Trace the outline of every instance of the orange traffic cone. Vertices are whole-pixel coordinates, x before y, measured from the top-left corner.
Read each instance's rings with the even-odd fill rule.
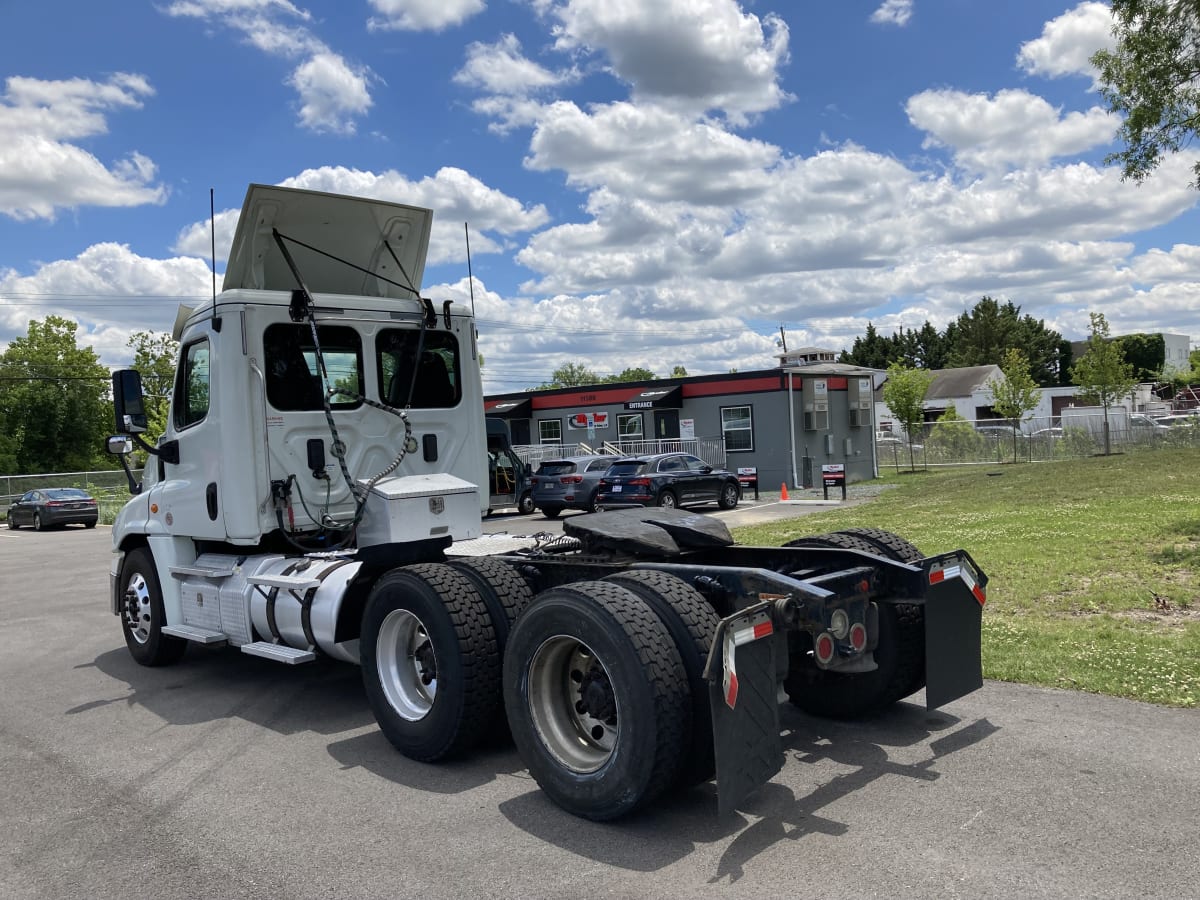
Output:
[[[789,497],[786,482],[781,484],[781,501],[788,501]]]

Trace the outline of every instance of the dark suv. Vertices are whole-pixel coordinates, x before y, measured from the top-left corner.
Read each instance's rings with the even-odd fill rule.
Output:
[[[601,508],[614,508],[624,506],[651,506],[674,507],[715,502],[723,509],[732,509],[739,503],[742,488],[735,474],[723,469],[716,469],[696,456],[680,453],[666,453],[616,460],[600,480],[596,504]]]
[[[592,512],[596,510],[596,494],[599,481],[616,457],[609,455],[589,455],[543,461],[532,478],[532,499],[534,508],[539,509],[549,518],[555,518],[565,509],[578,509]]]

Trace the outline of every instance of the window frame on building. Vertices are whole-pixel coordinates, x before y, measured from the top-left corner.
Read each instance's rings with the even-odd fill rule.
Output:
[[[754,452],[753,409],[753,404],[740,404],[735,406],[723,406],[719,407],[723,448],[726,453],[743,453]],[[729,432],[745,432],[748,436],[750,446],[742,447],[730,446]],[[740,424],[743,420],[739,418],[737,427],[730,427],[726,417],[728,412],[745,410],[744,426]]]
[[[548,418],[538,420],[539,444],[562,445],[562,420],[557,418]],[[546,430],[548,425],[553,425],[553,430],[557,432],[556,436],[547,437]]]

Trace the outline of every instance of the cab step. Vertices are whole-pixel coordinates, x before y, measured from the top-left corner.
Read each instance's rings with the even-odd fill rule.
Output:
[[[286,589],[292,591],[306,591],[320,586],[321,582],[318,578],[284,575],[253,575],[246,579],[248,583],[257,586]]]
[[[232,567],[226,568],[220,568],[191,565],[170,566],[169,571],[174,578],[198,577],[215,579],[228,577],[234,573]]]
[[[242,652],[283,663],[293,665],[315,661],[316,655],[313,651],[294,648],[283,644],[276,644],[264,641],[260,641],[241,645]]]

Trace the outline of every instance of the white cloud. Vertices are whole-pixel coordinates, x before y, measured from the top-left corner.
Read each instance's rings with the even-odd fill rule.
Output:
[[[913,13],[913,0],[884,0],[881,6],[876,9],[870,17],[870,22],[877,24],[887,24],[903,27],[909,22]]]
[[[505,96],[524,96],[575,80],[579,76],[576,71],[554,72],[531,61],[522,54],[520,42],[513,34],[505,34],[497,43],[489,44],[475,42],[468,46],[466,63],[454,76],[454,82],[481,89],[489,94]]]
[[[306,170],[281,182],[282,186],[378,199],[433,209],[434,218],[428,262],[432,264],[466,261],[464,222],[471,228],[472,255],[502,252],[504,239],[532,231],[548,223],[549,216],[543,205],[525,205],[458,168],[444,167],[432,176],[413,181],[394,171],[377,173],[340,167],[327,167]],[[207,219],[185,227],[177,238],[172,252],[208,259],[211,253],[210,223]],[[215,217],[217,260],[227,261],[240,209],[221,210]]]
[[[1027,73],[1053,78],[1069,75],[1087,75],[1095,79],[1096,71],[1088,59],[1100,49],[1111,49],[1115,44],[1111,31],[1113,24],[1112,12],[1108,4],[1099,2],[1083,2],[1071,10],[1046,23],[1041,36],[1022,45],[1017,57],[1018,66]]]
[[[6,79],[4,95],[0,96],[0,212],[21,221],[38,218],[53,219],[57,210],[88,206],[132,206],[165,201],[166,189],[156,183],[156,164],[137,151],[108,165],[74,142],[108,133],[108,114],[121,109],[141,109],[144,99],[155,93],[144,76],[120,72],[102,83],[80,78],[54,81],[15,76]]]
[[[912,125],[928,133],[923,147],[947,147],[952,151],[956,164],[971,172],[994,173],[1015,167],[1037,167],[1055,158],[1077,154],[1110,143],[1119,125],[1118,117],[1097,107],[1081,112],[1063,114],[1040,97],[1021,90],[1003,90],[992,96],[945,89],[925,91],[910,98],[905,108]]]
[[[313,131],[354,134],[357,119],[365,115],[373,104],[370,94],[371,73],[366,67],[351,64],[314,35],[308,25],[312,18],[310,13],[285,0],[178,0],[163,9],[167,15],[219,22],[240,33],[247,43],[270,55],[299,61],[286,82],[295,89],[299,98],[299,124]]]
[[[562,51],[601,54],[609,60],[614,75],[631,86],[635,100],[646,99],[696,113],[719,110],[736,124],[743,124],[748,117],[778,107],[790,98],[780,85],[780,68],[788,62],[788,27],[782,19],[770,13],[763,18],[744,13],[734,0],[657,0],[653,3],[615,2],[611,0],[567,0],[557,4],[544,3],[540,6],[558,21],[556,47]]]
[[[170,332],[180,303],[196,304],[211,294],[212,274],[203,260],[186,258],[156,259],[138,256],[126,245],[103,242],[87,248],[75,258],[41,265],[30,275],[23,276],[13,271],[0,271],[0,335],[0,343],[26,333],[29,319],[42,319],[53,313],[79,322],[79,344],[93,346],[106,365],[127,364],[131,359],[124,343],[131,332],[141,330]]]
[[[470,18],[484,11],[486,4],[483,0],[368,0],[370,7],[381,15],[371,17],[368,21],[368,29],[375,30],[439,31],[461,24]]]

